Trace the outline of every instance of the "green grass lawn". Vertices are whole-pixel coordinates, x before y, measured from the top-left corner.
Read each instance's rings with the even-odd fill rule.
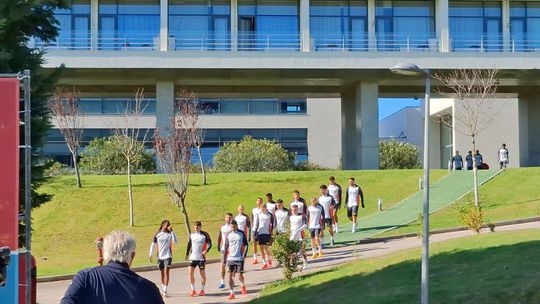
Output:
[[[534,168],[530,168],[510,169],[500,174],[494,179],[481,186],[479,190],[481,204],[484,215],[486,221],[495,222],[530,217],[540,216],[540,168]],[[457,210],[452,205],[430,215],[430,225],[431,229],[437,229],[464,226],[459,221]],[[406,233],[417,233],[420,229],[420,221],[415,221],[408,225],[377,235],[378,237],[396,235]],[[460,200],[473,199],[472,193]]]
[[[430,271],[430,303],[540,303],[540,229],[512,232],[496,232],[438,243],[431,246]],[[338,303],[342,304],[353,303],[420,303],[420,248],[396,253],[382,257],[353,262],[324,272],[294,279],[289,285],[279,282],[266,286],[260,298],[252,303],[291,303],[291,299],[295,299],[293,303]]]
[[[33,252],[36,257],[38,266],[38,276],[74,273],[82,268],[94,266],[97,255],[93,241],[96,237],[103,236],[116,228],[132,232],[138,240],[138,249],[134,265],[149,264],[147,257],[149,245],[163,218],[170,219],[181,241],[174,247],[175,261],[183,261],[187,238],[181,214],[178,209],[171,204],[165,191],[164,176],[156,175],[138,175],[133,178],[134,183],[135,213],[135,227],[128,227],[129,220],[126,176],[82,176],[83,189],[76,188],[74,177],[69,176],[52,178],[42,187],[41,191],[54,195],[53,200],[33,210]],[[298,188],[305,199],[319,194],[319,185],[327,182],[329,176],[333,174],[342,186],[346,185],[348,177],[354,176],[364,190],[366,198],[366,209],[362,209],[362,217],[377,212],[377,198],[381,197],[385,203],[385,207],[389,207],[418,190],[418,179],[422,174],[421,170],[379,170],[374,171],[340,171],[216,174],[209,174],[209,184],[202,187],[200,175],[193,173],[187,198],[190,220],[203,220],[203,229],[209,232],[215,243],[218,229],[225,212],[232,212],[236,214],[237,205],[244,204],[250,212],[257,197],[263,197],[266,192],[274,193],[274,199],[282,198],[287,204],[292,200],[292,191]],[[432,175],[433,181],[437,180],[446,174],[445,170],[433,170]],[[217,257],[217,251],[212,250],[209,257]],[[345,214],[341,211],[342,220]]]

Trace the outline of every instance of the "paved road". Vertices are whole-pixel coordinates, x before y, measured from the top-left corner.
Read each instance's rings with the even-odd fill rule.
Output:
[[[251,266],[249,258],[247,264],[246,282],[249,293],[247,296],[237,296],[237,300],[231,301],[227,300],[228,291],[217,289],[219,278],[219,264],[213,264],[207,265],[208,282],[207,287],[207,297],[188,297],[189,285],[186,268],[172,269],[171,274],[172,278],[169,288],[169,298],[166,299],[166,303],[244,303],[256,297],[265,284],[278,280],[282,278],[281,269],[260,270]],[[419,238],[414,237],[400,239],[379,243],[343,246],[325,250],[325,256],[321,258],[310,261],[310,268],[303,273],[311,273],[334,267],[340,264],[357,259],[365,259],[388,254],[394,252],[422,246]],[[37,296],[39,304],[47,304],[58,303],[70,282],[71,281],[59,281],[38,284]],[[430,242],[434,243],[472,235],[471,231],[461,231],[448,233],[431,235]],[[497,231],[503,231],[527,229],[540,229],[540,222],[497,227]],[[139,273],[159,285],[159,271],[149,271]]]

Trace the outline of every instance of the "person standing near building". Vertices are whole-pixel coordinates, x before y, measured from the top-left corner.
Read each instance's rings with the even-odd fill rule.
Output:
[[[237,223],[239,231],[240,230],[245,234],[248,239],[248,241],[251,241],[251,221],[249,216],[244,213],[244,207],[245,206],[241,205],[237,208],[238,214],[234,219]]]
[[[295,241],[300,243],[300,249],[299,253],[303,258],[303,269],[307,269],[307,258],[305,250],[306,244],[304,231],[306,227],[306,222],[304,217],[298,213],[298,206],[294,205],[291,209],[291,215],[289,219],[290,221],[290,240]]]
[[[73,277],[72,281],[60,302],[62,304],[106,304],[111,303],[134,304],[143,303],[162,304],[164,303],[157,286],[149,280],[142,277],[129,269],[135,256],[136,242],[134,236],[126,232],[118,231],[113,231],[104,238],[103,247],[103,254],[106,265],[82,270]]]
[[[501,171],[504,167],[505,170],[507,167],[508,162],[509,164],[509,152],[507,148],[505,143],[503,143],[501,148],[499,149],[498,156],[498,160],[500,167]]]
[[[466,169],[468,170],[472,170],[473,168],[473,158],[472,151],[468,151],[468,153],[466,157]]]
[[[335,233],[339,233],[338,212],[341,207],[342,199],[342,189],[340,185],[336,183],[335,178],[334,176],[330,176],[329,179],[328,191],[330,195],[334,198],[335,204],[334,209],[332,214],[333,224],[332,226]]]
[[[310,233],[311,239],[312,259],[323,256],[321,243],[320,238],[321,230],[324,229],[324,208],[319,204],[317,198],[311,198],[311,204],[307,210],[308,224],[308,228]],[[315,252],[316,248],[318,248],[318,254]]]
[[[161,223],[160,228],[153,238],[150,248],[149,255],[149,259],[151,263],[156,246],[157,250],[158,267],[160,271],[162,286],[162,292],[163,296],[167,297],[167,290],[169,282],[170,274],[170,268],[172,264],[172,243],[177,244],[177,238],[171,226],[170,221],[165,219]]]
[[[253,246],[253,260],[252,264],[254,265],[258,264],[257,254],[258,248],[258,239],[255,230],[252,225],[252,230],[253,238],[252,236]],[[259,197],[256,201],[256,205],[252,210],[251,224],[253,224],[256,216],[261,212],[261,207],[263,204],[263,200]]]
[[[202,230],[202,223],[199,221],[195,221],[194,226],[195,232],[190,235],[187,247],[185,260],[188,261],[188,269],[191,291],[190,296],[196,296],[195,281],[195,270],[198,266],[201,278],[201,288],[199,293],[200,297],[205,295],[206,276],[205,272],[206,254],[211,249],[212,245],[211,239],[208,233]]]
[[[355,177],[351,177],[349,180],[349,184],[346,191],[347,213],[349,219],[352,223],[352,228],[351,232],[355,234],[356,230],[357,218],[359,205],[361,204],[362,208],[365,208],[364,201],[364,195],[362,189],[355,182]]]
[[[257,238],[260,249],[261,256],[263,263],[262,269],[267,269],[272,266],[272,262],[270,254],[270,250],[267,248],[270,244],[271,237],[275,223],[274,215],[269,212],[268,211],[264,203],[261,207],[261,212],[254,218],[253,229],[255,234]]]
[[[283,201],[284,200],[278,199],[276,203],[276,209],[274,213],[274,215],[276,223],[276,232],[282,234],[287,232],[287,225],[289,224],[289,220],[290,212],[286,207],[285,209],[283,205]]]
[[[276,202],[274,201],[271,193],[266,193],[266,199],[267,201],[266,206],[269,212],[273,214],[276,208]]]
[[[221,227],[218,237],[218,243],[220,252],[221,260],[221,279],[220,284],[218,288],[225,289],[225,284],[226,264],[226,260],[225,241],[227,236],[232,230],[231,224],[233,216],[231,213],[226,213],[224,218],[225,222]]]
[[[334,233],[332,225],[332,218],[331,214],[333,213],[335,202],[334,198],[328,194],[328,189],[326,185],[321,185],[320,188],[321,195],[318,199],[318,203],[323,207],[324,211],[324,228],[328,227],[328,231],[331,237],[330,246],[334,246]],[[324,237],[324,229],[321,229],[321,245],[324,249],[325,244]]]
[[[463,165],[463,161],[462,156],[458,153],[460,152],[456,150],[454,157],[452,159],[452,166],[454,170],[462,170]]]
[[[247,295],[247,290],[245,286],[244,271],[244,263],[248,250],[248,242],[244,233],[238,229],[237,223],[234,219],[231,223],[232,230],[227,236],[225,240],[225,247],[226,259],[229,275],[229,281],[230,293],[228,299],[235,299],[234,286],[235,286],[234,279],[235,274],[238,272],[242,295]]]
[[[479,151],[480,150],[476,150],[476,152],[474,156],[475,162],[475,163],[477,170],[483,169],[482,168],[483,162],[483,158]]]

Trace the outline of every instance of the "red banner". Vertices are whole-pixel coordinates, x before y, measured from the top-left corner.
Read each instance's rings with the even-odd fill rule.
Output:
[[[17,250],[18,246],[18,230],[19,190],[19,117],[19,81],[14,78],[0,78],[0,246],[9,246],[11,250]]]

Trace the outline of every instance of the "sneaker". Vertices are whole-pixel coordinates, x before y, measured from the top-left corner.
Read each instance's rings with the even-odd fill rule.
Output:
[[[254,259],[252,263],[252,265],[255,265],[259,263],[257,259]]]
[[[339,233],[339,226],[336,225],[335,232],[338,233]]]
[[[235,299],[235,295],[231,293],[228,297],[229,300]]]
[[[308,269],[308,264],[304,264],[302,267],[302,270],[304,270]]]
[[[269,260],[268,262],[268,266],[271,267],[272,267],[272,260]]]
[[[218,287],[218,288],[223,289],[225,288],[225,284],[223,283],[221,283]]]
[[[167,298],[168,296],[166,291],[162,291],[161,293],[163,298]]]
[[[310,257],[313,259],[317,258],[317,254],[315,253]]]
[[[205,291],[204,290],[200,290],[199,295],[200,296],[205,296]]]
[[[323,257],[323,253],[321,252],[319,252],[318,257]]]
[[[241,290],[242,295],[247,295],[247,290],[245,286],[243,286],[242,285]]]
[[[197,294],[195,290],[192,290],[190,294],[191,297],[195,297]]]
[[[335,245],[333,239],[330,244],[331,248],[332,247]]]
[[[264,269],[268,269],[268,265],[266,264],[264,264],[261,269],[266,270]]]

